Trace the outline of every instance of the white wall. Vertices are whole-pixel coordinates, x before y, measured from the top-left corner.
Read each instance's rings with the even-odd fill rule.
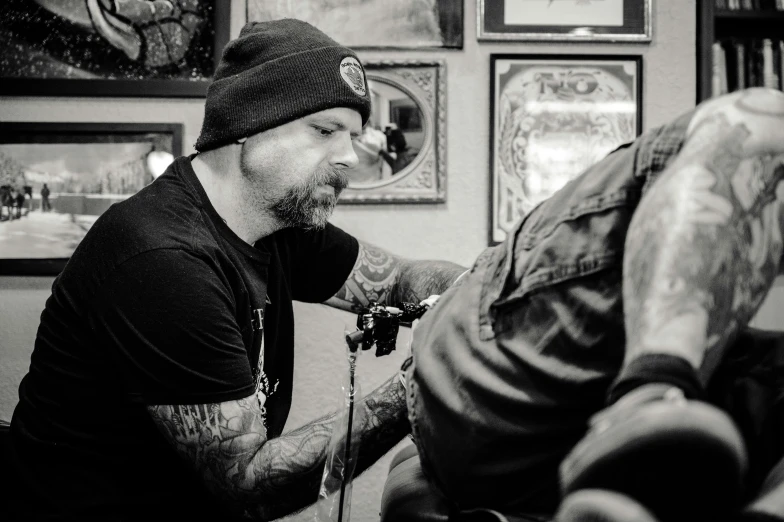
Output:
[[[642,54],[644,58],[643,123],[646,129],[660,124],[692,107],[695,99],[695,0],[655,0],[653,21],[654,41],[648,45],[592,45],[477,43],[476,38],[475,0],[465,1],[464,49],[456,51],[360,52],[362,59],[417,58],[445,58],[447,66],[447,203],[427,205],[344,206],[338,209],[333,222],[364,240],[371,241],[398,254],[414,258],[438,258],[469,265],[486,244],[488,233],[489,175],[489,54],[498,53]],[[355,322],[352,315],[317,305],[296,305],[298,324],[294,403],[288,426],[294,428],[319,415],[335,404],[341,384],[333,378],[345,369],[342,330]],[[201,126],[203,101],[182,99],[112,99],[20,98],[0,97],[0,121],[33,121],[180,122],[184,124],[185,153],[191,152]],[[9,418],[17,399],[17,386],[27,367],[39,317],[53,278],[0,277],[0,418]],[[377,521],[380,497],[390,455],[359,479],[354,487],[352,517],[356,521]],[[387,378],[401,362],[401,352],[377,361],[368,353],[360,362],[361,385],[366,392]],[[243,2],[234,0],[232,12],[232,35],[237,35],[244,20]],[[406,344],[404,332],[398,346]],[[293,518],[304,521],[305,514]]]

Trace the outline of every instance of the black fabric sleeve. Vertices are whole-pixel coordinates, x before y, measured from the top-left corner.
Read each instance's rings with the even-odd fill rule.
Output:
[[[357,259],[359,244],[355,238],[332,224],[327,224],[323,230],[291,230],[299,236],[296,240],[297,251],[292,260],[292,299],[305,302],[320,303],[334,296],[346,281]]]
[[[231,287],[210,259],[203,259],[180,250],[162,249],[140,254],[120,265],[102,286],[92,304],[90,322],[114,363],[129,401],[150,404],[198,404],[222,402],[248,397],[254,390],[250,364],[234,314],[235,302]]]

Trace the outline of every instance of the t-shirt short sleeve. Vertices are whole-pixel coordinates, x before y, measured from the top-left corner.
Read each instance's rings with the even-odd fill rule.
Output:
[[[128,401],[149,404],[199,404],[221,402],[243,398],[252,394],[254,389],[249,360],[233,311],[236,306],[231,287],[209,257],[202,258],[178,249],[159,249],[137,255],[118,266],[100,288],[90,310],[90,322],[113,362]]]
[[[323,302],[335,295],[347,279],[355,264],[359,249],[358,240],[333,224],[327,224],[325,228],[318,230],[305,230],[289,229],[298,236],[295,241],[296,249],[291,261],[292,271],[292,298],[299,301],[318,303]]]

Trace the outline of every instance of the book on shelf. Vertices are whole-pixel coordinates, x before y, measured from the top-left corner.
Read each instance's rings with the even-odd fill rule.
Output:
[[[735,81],[737,89],[742,89],[746,87],[746,62],[745,58],[746,54],[746,47],[744,43],[739,41],[736,41],[733,46],[735,51],[735,61],[736,65],[735,70]]]
[[[784,40],[779,40],[779,89],[784,90]],[[781,1],[784,2],[784,0]]]
[[[784,11],[784,0],[713,0],[716,10],[743,11]]]
[[[762,42],[762,66],[763,79],[762,86],[777,89],[779,88],[779,84],[778,75],[776,69],[778,64],[774,60],[774,51],[772,39],[764,39]]]
[[[741,38],[731,38],[714,43],[711,50],[713,59],[712,68],[712,93],[716,95],[750,87],[766,87],[784,90],[784,40],[768,38],[745,39]]]
[[[712,46],[712,55],[713,59],[712,70],[712,95],[717,96],[728,92],[727,76],[726,71],[726,60],[724,48],[720,42],[715,42]]]

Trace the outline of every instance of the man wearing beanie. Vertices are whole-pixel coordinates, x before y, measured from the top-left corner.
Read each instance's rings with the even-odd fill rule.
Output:
[[[128,200],[113,206],[96,221],[55,282],[41,319],[30,368],[19,388],[20,399],[12,420],[12,451],[20,518],[27,520],[193,520],[274,519],[304,508],[317,498],[335,416],[331,413],[290,433],[282,433],[291,405],[294,352],[293,300],[327,303],[350,311],[374,301],[384,304],[420,300],[445,290],[465,269],[450,263],[406,260],[364,243],[327,222],[347,181],[346,171],[357,163],[351,138],[359,136],[372,108],[364,71],[356,54],[305,22],[286,20],[248,24],[226,48],[207,95],[203,128],[195,146],[197,154],[176,159],[163,176]],[[357,405],[364,411],[354,429],[361,435],[357,471],[362,472],[409,433],[403,386],[396,370],[393,377]]]

